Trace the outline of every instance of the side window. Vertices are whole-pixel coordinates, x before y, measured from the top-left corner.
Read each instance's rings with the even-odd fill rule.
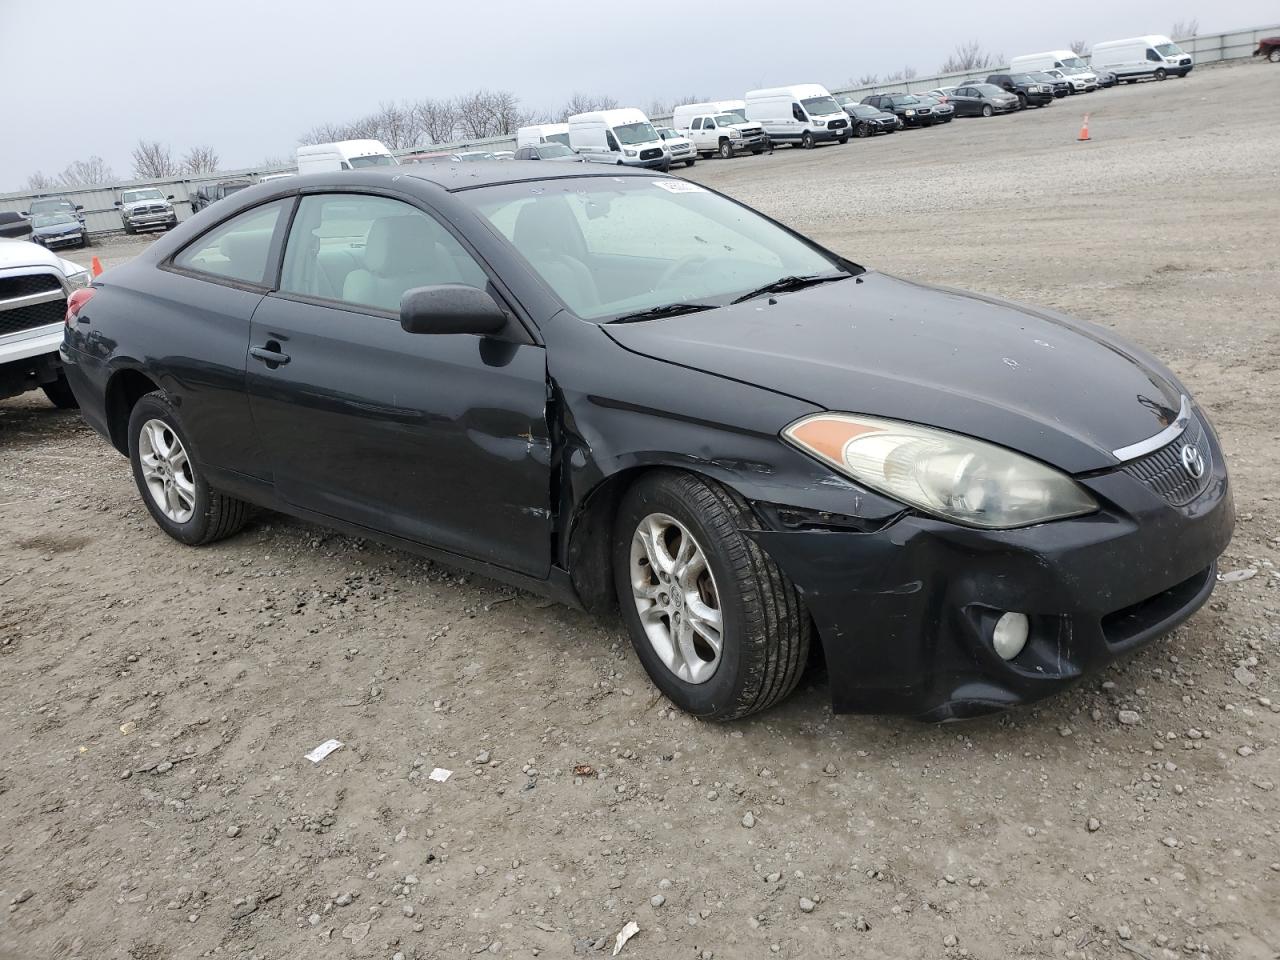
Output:
[[[606,141],[609,150],[617,152],[621,149],[618,142],[612,131],[606,131]]]
[[[702,129],[703,119],[700,117],[694,119],[691,129],[696,130]]]
[[[1161,62],[1162,60],[1161,56],[1152,48],[1148,48],[1146,54],[1147,60],[1154,62]]]
[[[717,129],[717,125],[714,118],[710,117],[706,117],[704,124],[704,129]]]
[[[797,102],[793,102],[792,109],[792,114],[794,119],[800,122],[805,122],[808,118],[800,104]]]
[[[403,292],[415,287],[458,282],[484,289],[488,276],[466,250],[438,221],[409,204],[389,198],[355,194],[322,194],[302,198],[286,243],[279,291],[397,313]]]
[[[257,284],[265,283],[271,243],[279,218],[292,200],[278,200],[241,213],[206,233],[178,254],[173,261],[175,266],[217,277]]]

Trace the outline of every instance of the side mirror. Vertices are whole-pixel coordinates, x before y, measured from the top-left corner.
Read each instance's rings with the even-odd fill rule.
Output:
[[[168,194],[166,199],[171,201],[175,199],[174,195],[170,194],[169,196]]]
[[[400,321],[403,331],[418,334],[467,334],[487,336],[501,332],[507,325],[507,316],[486,291],[462,284],[441,284],[410,289],[403,294],[401,302]]]
[[[20,216],[27,218],[31,217],[29,211],[23,210],[25,211],[20,211]]]
[[[78,204],[76,205],[75,206],[75,210],[77,211],[81,211],[85,208],[84,207],[83,205]]]
[[[122,205],[122,201],[117,199],[112,203],[116,207],[121,207]]]

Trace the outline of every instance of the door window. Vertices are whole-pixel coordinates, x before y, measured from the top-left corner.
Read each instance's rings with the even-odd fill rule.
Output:
[[[1154,49],[1148,48],[1146,55],[1148,61],[1157,62],[1161,62],[1162,58]]]
[[[696,130],[702,129],[703,118],[699,117],[694,119],[691,129]]]
[[[617,140],[612,131],[606,131],[606,141],[609,150],[617,152],[620,148]]]
[[[204,234],[175,257],[173,261],[174,266],[220,278],[261,285],[265,283],[273,235],[282,212],[291,203],[291,199],[275,201],[239,214]]]
[[[407,203],[390,198],[355,194],[328,194],[303,197],[287,240],[280,285],[280,292],[398,313],[403,294],[411,288],[456,282],[485,289],[488,278],[477,262],[437,220]]]
[[[793,103],[792,108],[792,114],[794,119],[803,123],[808,119],[803,109],[799,103]]]

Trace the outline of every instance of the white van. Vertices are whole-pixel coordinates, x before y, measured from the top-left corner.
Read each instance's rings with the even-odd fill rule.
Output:
[[[361,139],[302,146],[297,148],[297,159],[298,173],[303,174],[349,170],[382,165],[395,165],[397,161],[379,140]]]
[[[671,157],[668,148],[643,111],[635,108],[621,108],[578,114],[570,117],[568,121],[570,147],[587,161],[655,168],[670,169]]]
[[[1091,52],[1091,62],[1094,70],[1104,70],[1114,73],[1119,81],[1133,83],[1144,76],[1163,81],[1167,76],[1184,77],[1193,69],[1192,57],[1179,48],[1170,38],[1160,35],[1150,35],[1129,39],[1103,42],[1094,45]]]
[[[1071,50],[1056,50],[1021,56],[1013,58],[1008,73],[1015,74],[1059,70],[1070,84],[1072,93],[1091,92],[1098,88],[1096,75],[1090,68],[1087,62]]]
[[[699,154],[706,157],[716,153],[728,159],[744,149],[759,154],[769,145],[762,125],[745,119],[745,101],[710,101],[708,102],[680,105],[673,109],[672,126],[691,140]]]
[[[824,86],[813,84],[801,84],[790,86],[749,91],[745,97],[747,119],[760,123],[770,140],[810,148],[820,142],[837,140],[846,144],[850,135],[849,117]]]
[[[569,123],[548,123],[520,127],[517,132],[517,148],[537,146],[553,142],[569,147]]]

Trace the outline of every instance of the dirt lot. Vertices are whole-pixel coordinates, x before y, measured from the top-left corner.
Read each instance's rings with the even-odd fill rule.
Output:
[[[1059,103],[1047,109],[805,152],[698,164],[692,175],[754,203],[858,260],[895,273],[1044,303],[1116,328],[1167,358],[1211,412],[1231,461],[1240,523],[1222,568],[1256,575],[1220,585],[1211,604],[1167,639],[1042,706],[952,727],[830,714],[822,676],[812,676],[783,708],[729,727],[700,724],[672,711],[653,691],[618,626],[404,554],[269,514],[215,547],[191,551],[165,538],[141,507],[125,462],[71,415],[52,410],[37,393],[0,406],[0,957],[190,958],[605,956],[628,919],[641,926],[622,957],[922,957],[1273,958],[1280,949],[1279,573],[1280,383],[1280,127],[1261,106],[1280,98],[1280,69],[1247,64]],[[108,266],[141,248],[132,240],[97,247]],[[302,755],[331,736],[346,745],[314,766]],[[1074,142],[1084,108],[1091,111],[1092,143]]]

